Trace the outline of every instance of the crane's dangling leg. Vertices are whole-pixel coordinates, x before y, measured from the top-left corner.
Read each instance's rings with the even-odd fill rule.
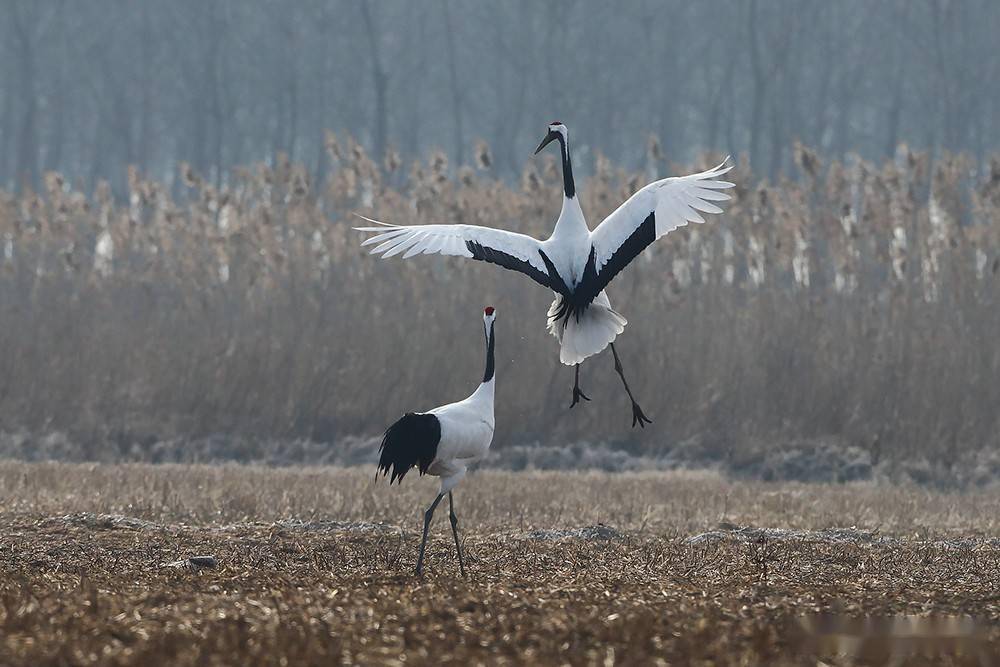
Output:
[[[580,398],[590,402],[590,400],[579,388],[579,380],[580,364],[575,364],[575,381],[573,389],[573,396],[571,404],[569,407],[572,408],[578,403]]]
[[[461,576],[465,576],[464,566],[461,548],[457,530],[458,524],[458,519],[454,510],[454,504],[452,492],[449,490],[450,520],[453,532],[460,568]]]
[[[615,369],[621,378],[625,389],[632,403],[633,418],[632,427],[634,428],[637,424],[644,429],[646,423],[652,423],[652,420],[645,416],[641,408],[635,400],[623,373],[623,368],[614,345],[612,342],[610,345],[614,357]]]
[[[428,534],[429,526],[435,510],[444,495],[443,493],[439,493],[433,502],[425,512],[424,519],[423,535],[419,551],[418,559],[415,572],[418,576],[422,574],[422,563],[424,556],[426,543],[428,538]]]

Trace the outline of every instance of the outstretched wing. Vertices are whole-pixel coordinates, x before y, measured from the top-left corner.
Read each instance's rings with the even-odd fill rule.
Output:
[[[588,303],[600,293],[622,269],[657,239],[689,222],[705,223],[699,212],[718,214],[723,210],[714,203],[729,200],[731,196],[721,191],[735,186],[718,178],[731,170],[727,160],[713,169],[692,175],[662,179],[643,187],[606,218],[591,234],[592,249],[580,283],[576,289],[576,299],[582,303]]]
[[[457,224],[393,225],[358,216],[378,226],[354,228],[359,231],[374,234],[363,242],[362,246],[375,245],[370,252],[387,258],[403,253],[404,259],[420,254],[438,254],[465,257],[492,263],[524,274],[546,287],[553,288],[541,251],[541,243],[532,237],[517,233],[471,225]]]

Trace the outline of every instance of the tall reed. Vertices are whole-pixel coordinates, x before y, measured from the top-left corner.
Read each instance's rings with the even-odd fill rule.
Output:
[[[732,173],[738,185],[724,215],[669,235],[637,259],[608,289],[615,307],[632,320],[618,344],[638,397],[656,423],[644,432],[630,431],[628,406],[606,354],[585,362],[580,380],[593,401],[568,412],[572,371],[558,363],[556,343],[543,330],[549,294],[521,276],[479,263],[435,257],[382,261],[360,249],[353,211],[398,223],[464,222],[546,236],[559,210],[560,175],[553,159],[530,163],[514,186],[492,176],[489,146],[477,145],[474,167],[450,168],[443,153],[406,166],[395,155],[376,161],[356,143],[329,135],[325,146],[336,166],[323,184],[286,158],[238,169],[220,190],[186,165],[179,166],[187,196],[174,200],[166,186],[130,172],[128,201],[115,201],[106,186],[84,195],[56,174],[46,175],[44,192],[0,193],[0,417],[3,429],[58,430],[125,441],[223,432],[336,441],[338,435],[376,433],[402,410],[417,410],[460,397],[474,387],[481,362],[478,309],[488,303],[498,307],[498,444],[581,439],[659,451],[693,439],[722,456],[748,439],[806,439],[833,435],[882,455],[941,458],[998,444],[1000,321],[994,294],[1000,266],[1000,159],[982,175],[960,154],[936,159],[901,147],[895,160],[882,165],[828,162],[797,146],[798,179],[772,184],[756,182],[744,162]],[[649,179],[597,157],[580,194],[592,226]],[[693,165],[667,164],[652,141],[648,163],[657,174],[681,173],[713,163],[712,155]]]

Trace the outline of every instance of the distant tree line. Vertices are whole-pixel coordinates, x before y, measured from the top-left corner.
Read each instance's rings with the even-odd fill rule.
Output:
[[[56,169],[87,190],[104,178],[118,194],[125,193],[127,165],[173,184],[182,161],[214,183],[229,180],[232,166],[271,159],[281,152],[306,165],[318,182],[331,167],[324,145],[324,130],[356,136],[376,158],[392,153],[405,161],[440,146],[454,166],[472,161],[474,143],[482,137],[491,145],[497,173],[510,178],[518,174],[546,123],[557,118],[569,124],[584,171],[598,150],[626,167],[644,167],[649,134],[656,135],[667,159],[685,163],[704,150],[749,155],[755,174],[772,180],[792,172],[792,150],[796,140],[834,159],[854,150],[870,160],[893,153],[903,141],[918,149],[960,151],[979,159],[1000,147],[1000,48],[1000,4],[994,0],[841,0],[832,3],[794,0],[640,0],[624,3],[571,0],[480,2],[446,0],[365,2],[357,0],[175,0],[171,2],[116,0],[1,0],[0,5],[0,187],[38,186],[44,171]]]

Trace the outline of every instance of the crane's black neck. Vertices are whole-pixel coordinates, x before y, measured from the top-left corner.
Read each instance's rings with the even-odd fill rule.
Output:
[[[564,182],[564,193],[567,198],[572,198],[576,196],[575,184],[573,176],[570,156],[566,138],[559,132],[558,139],[560,144]]]
[[[494,377],[494,371],[495,367],[494,360],[494,325],[491,321],[486,327],[486,338],[487,342],[486,359],[486,364],[483,382],[485,383],[491,381]]]

